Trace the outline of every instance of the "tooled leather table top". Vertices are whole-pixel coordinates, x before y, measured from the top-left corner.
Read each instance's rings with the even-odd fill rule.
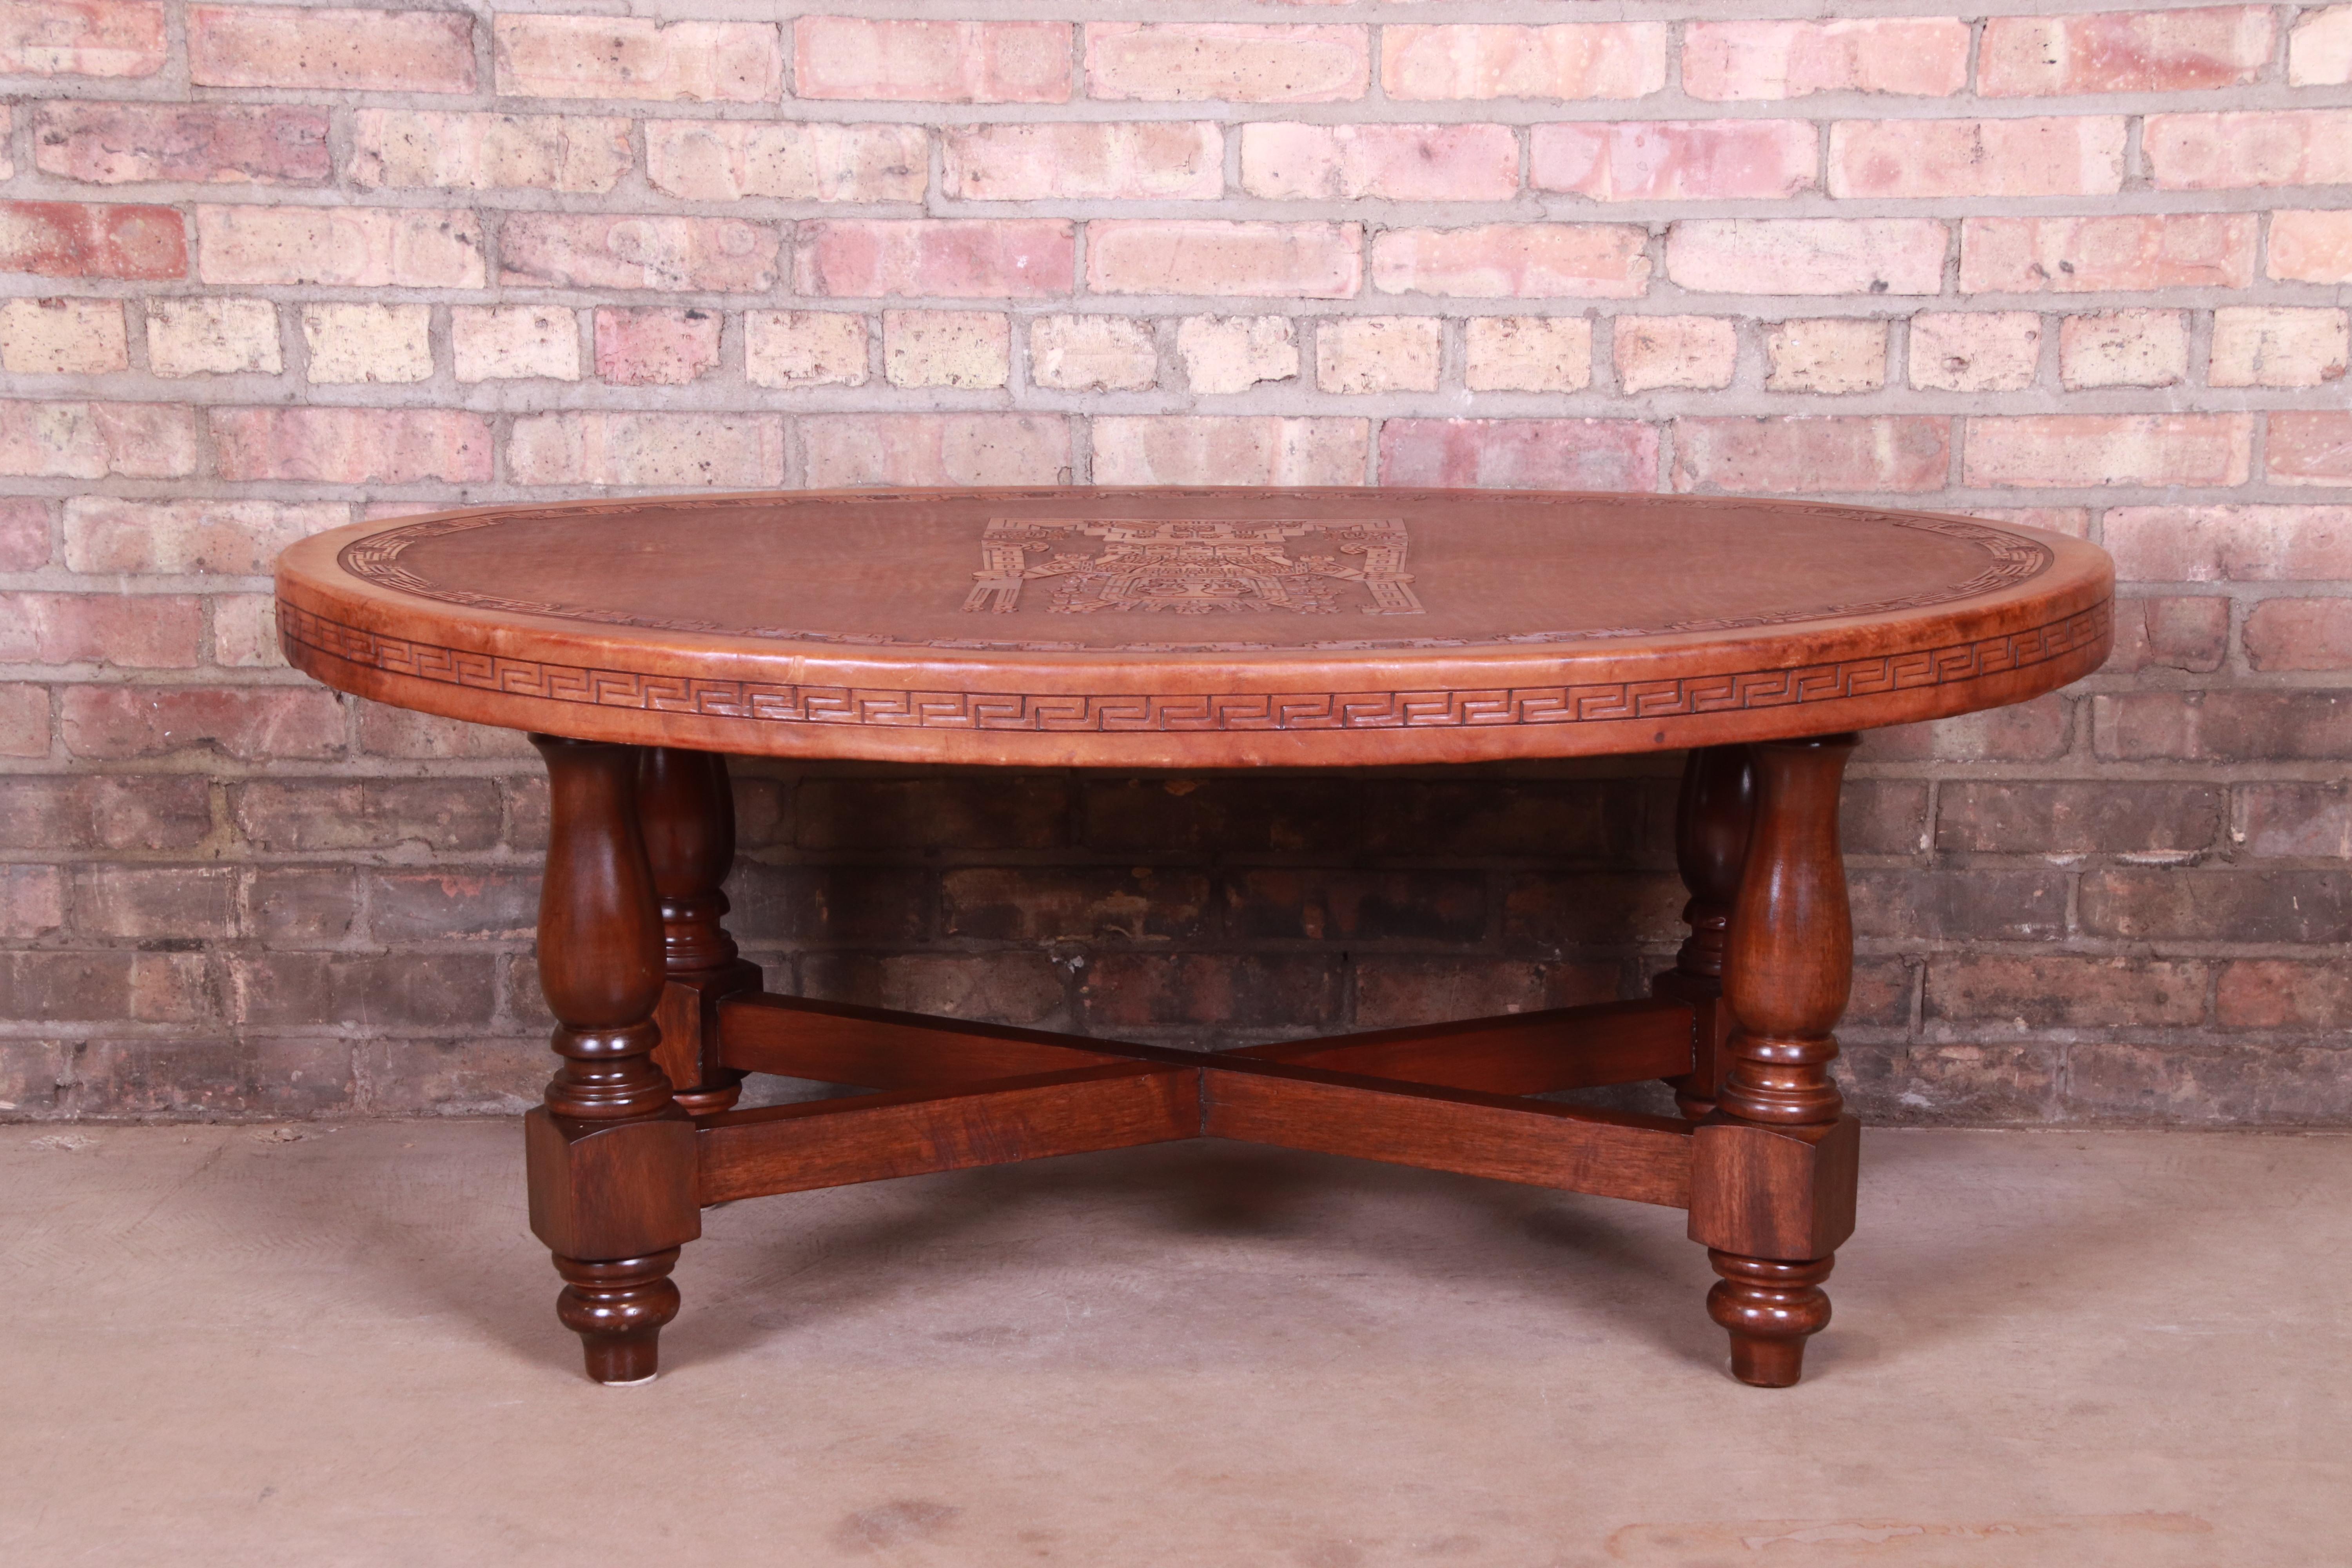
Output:
[[[280,633],[291,661],[328,684],[387,702],[485,722],[600,738],[752,752],[1014,763],[1192,766],[1430,762],[1631,751],[1864,727],[2022,700],[2096,668],[2108,646],[2112,569],[2093,545],[2009,523],[1822,504],[1678,496],[1382,489],[1053,489],[788,493],[523,504],[352,525],[297,544],[279,560]]]

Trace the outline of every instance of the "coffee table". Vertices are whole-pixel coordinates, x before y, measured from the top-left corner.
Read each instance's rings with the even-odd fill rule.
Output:
[[[1852,936],[1836,816],[1852,731],[2019,702],[2097,668],[2111,646],[2112,564],[2095,546],[2052,533],[1963,518],[1729,498],[1352,489],[1063,489],[767,493],[510,505],[348,526],[299,542],[278,561],[277,616],[287,658],[326,685],[399,707],[533,732],[552,791],[537,957],[562,1065],[526,1124],[530,1222],[563,1279],[557,1316],[583,1338],[590,1376],[618,1384],[655,1374],[658,1331],[680,1307],[669,1273],[708,1205],[765,1194],[1211,1135],[1683,1207],[1719,1279],[1707,1299],[1743,1382],[1788,1386],[1831,1310],[1822,1285],[1853,1224],[1859,1131],[1828,1071],[1851,983]],[[1687,748],[1676,833],[1689,937],[1646,998],[1204,1054],[767,994],[722,924],[734,836],[727,754],[1052,768],[1341,768],[1643,752]],[[1657,1079],[1672,1084],[1680,1117],[1632,1114],[1534,1096]],[[807,1103],[735,1109],[748,1073],[786,1074],[872,1091]]]

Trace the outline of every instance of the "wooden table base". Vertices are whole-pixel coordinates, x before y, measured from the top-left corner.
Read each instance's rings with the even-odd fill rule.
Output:
[[[528,1124],[531,1224],[564,1281],[557,1314],[583,1338],[590,1376],[612,1384],[653,1376],[658,1331],[680,1306],[669,1272],[708,1205],[765,1194],[1207,1135],[1331,1152],[1684,1208],[1717,1275],[1707,1310],[1729,1333],[1735,1375],[1764,1387],[1798,1382],[1805,1339],[1830,1321],[1822,1282],[1853,1223],[1858,1131],[1826,1071],[1850,984],[1852,942],[1835,815],[1849,736],[1707,748],[1689,753],[1677,831],[1691,936],[1649,999],[1203,1054],[771,995],[722,929],[734,829],[724,759],[712,753],[535,736],[551,773],[552,826],[540,920],[540,965],[562,1064]],[[1671,1082],[1682,1117],[1641,1116],[1528,1098],[1549,1091],[1653,1079]],[[855,1097],[739,1111],[740,1083],[759,1071],[874,1089]]]

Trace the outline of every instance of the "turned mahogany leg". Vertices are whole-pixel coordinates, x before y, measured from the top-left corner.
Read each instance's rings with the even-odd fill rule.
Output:
[[[656,1374],[658,1331],[677,1313],[680,1298],[667,1277],[683,1243],[699,1237],[694,1127],[653,1058],[660,1036],[654,1014],[664,986],[662,925],[637,815],[638,748],[534,735],[551,773],[551,826],[539,921],[538,963],[543,992],[559,1022],[551,1044],[562,1062],[526,1124],[531,1229],[550,1247],[565,1286],[558,1300],[558,1319],[582,1337],[589,1376],[608,1384],[643,1381]]]
[[[663,1040],[654,1058],[672,1084],[677,1103],[694,1115],[727,1110],[737,1101],[746,1074],[719,1064],[717,1002],[725,995],[761,987],[760,967],[743,960],[722,921],[730,906],[721,888],[735,858],[735,818],[724,756],[665,746],[643,751],[637,786],[637,811],[658,900],[667,981],[656,1013]]]
[[[1690,1237],[1705,1245],[1720,1280],[1708,1295],[1710,1316],[1730,1332],[1733,1372],[1743,1383],[1785,1387],[1800,1380],[1805,1339],[1830,1321],[1830,1303],[1821,1286],[1831,1271],[1834,1249],[1853,1232],[1858,1131],[1827,1070],[1838,1049],[1832,1031],[1845,1007],[1852,977],[1852,930],[1836,824],[1841,775],[1855,738],[1849,735],[1753,746],[1754,818],[1724,952],[1723,992],[1733,1020],[1728,1068],[1717,1089],[1717,1108],[1695,1131]]]
[[[1729,1011],[1723,1004],[1722,976],[1727,930],[1752,825],[1754,792],[1752,762],[1748,746],[1732,745],[1695,749],[1686,755],[1676,818],[1677,868],[1690,896],[1682,916],[1691,933],[1679,949],[1675,968],[1653,978],[1653,995],[1690,1005],[1696,1015],[1696,1061],[1690,1073],[1668,1079],[1682,1115],[1697,1121],[1714,1110],[1718,1086],[1728,1064]]]

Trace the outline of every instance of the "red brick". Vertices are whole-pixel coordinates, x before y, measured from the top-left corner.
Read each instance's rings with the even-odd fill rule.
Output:
[[[1831,127],[1828,172],[1829,192],[1834,197],[1927,197],[2079,195],[2114,195],[2122,188],[2126,120],[2105,116],[1980,120],[1841,121]]]
[[[2117,385],[2171,386],[2186,381],[2189,371],[2188,321],[2185,312],[2155,309],[2129,309],[2065,317],[2061,325],[2060,382],[2067,390]]]
[[[1569,192],[1603,200],[1780,199],[1812,187],[1819,150],[1815,128],[1808,121],[1783,120],[1730,120],[1715,121],[1576,122],[1538,125],[1530,132],[1530,183],[1535,189]]]
[[[877,485],[1032,485],[1067,482],[1073,459],[1067,419],[1052,414],[813,415],[797,421],[805,453],[804,483],[813,488]]]
[[[794,92],[802,99],[959,102],[1061,103],[1070,100],[1072,29],[1066,23],[1045,21],[995,22],[802,16],[793,23]]]
[[[320,502],[289,504],[247,500],[145,501],[79,496],[66,503],[63,531],[65,564],[73,571],[96,574],[136,574],[266,575],[278,552],[301,538],[352,521],[348,505]]]
[[[370,910],[371,933],[384,942],[513,940],[530,939],[535,928],[540,880],[537,872],[456,869],[362,873],[363,898]]]
[[[772,225],[726,218],[583,214],[518,213],[508,216],[500,233],[499,276],[503,284],[596,289],[636,289],[675,292],[767,291],[779,280],[780,239]]]
[[[1038,952],[957,953],[913,952],[894,954],[814,953],[803,960],[801,994],[820,998],[934,1015],[1024,1026],[1048,1025],[1062,1016],[1067,1002],[1062,972],[1048,954]]]
[[[35,572],[48,563],[50,556],[48,510],[43,502],[33,500],[0,500],[0,573]]]
[[[1286,418],[1273,416],[1097,416],[1093,420],[1093,480],[1102,484],[1195,484],[1357,485],[1364,482],[1370,438],[1368,421],[1349,418]]]
[[[1003,124],[950,127],[943,132],[943,191],[949,197],[967,200],[1213,199],[1223,195],[1223,136],[1213,122],[1151,121]]]
[[[1674,489],[1744,492],[1924,491],[1942,489],[1947,479],[1952,421],[1939,416],[1832,416],[1820,417],[1677,419],[1675,423]]]
[[[1386,95],[1394,100],[1483,100],[1507,98],[1548,100],[1634,99],[1658,91],[1665,86],[1667,31],[1661,24],[1611,22],[1535,26],[1499,25],[1385,26],[1382,29],[1381,79]]]
[[[1667,276],[1685,289],[1710,292],[1807,295],[1830,294],[1932,294],[1941,291],[1948,233],[1945,224],[1933,219],[1717,219],[1676,221],[1668,231],[1665,254]]]
[[[138,668],[189,668],[198,663],[203,623],[202,601],[191,595],[0,592],[0,662],[51,665],[93,663]]]
[[[2168,867],[2112,868],[2084,875],[2078,898],[2082,928],[2093,935],[2138,941],[2214,941],[2245,943],[2342,943],[2352,939],[2352,874],[2339,871],[2201,869]]]
[[[950,869],[941,877],[941,927],[946,936],[1005,942],[1161,942],[1195,939],[1202,933],[1209,898],[1209,879],[1197,872],[1158,870],[1152,868],[977,868]]]
[[[66,202],[0,202],[0,270],[58,277],[107,278],[137,280],[176,279],[186,275],[188,256],[184,219],[174,208],[149,205],[96,205]]]
[[[1930,760],[1962,763],[2048,761],[2063,755],[2070,749],[2072,700],[2062,695],[2051,695],[2028,701],[1928,722],[1864,731],[1860,756],[1867,762]]]
[[[1588,419],[1391,419],[1382,422],[1380,445],[1380,482],[1388,485],[1646,491],[1657,489],[1659,434],[1655,426],[1634,420]]]
[[[914,867],[809,865],[779,866],[752,863],[740,866],[727,889],[734,906],[727,925],[746,945],[807,942],[901,943],[922,942],[930,932],[929,909],[936,901],[934,871]]]
[[[0,683],[0,756],[47,757],[51,749],[50,691],[46,686],[26,683]]]
[[[509,15],[496,17],[493,33],[495,72],[499,94],[542,98],[743,103],[772,103],[780,95],[783,75],[779,33],[766,23],[688,21],[664,24],[640,17],[602,16]]]
[[[2205,1022],[2210,972],[2204,963],[2112,958],[1956,954],[1933,956],[1927,968],[1924,1013],[1929,1020],[1979,1021],[2016,1030],[2133,1026],[2193,1026]]]
[[[320,759],[341,755],[344,743],[343,710],[334,694],[313,687],[139,687],[72,685],[62,689],[62,733],[68,751],[80,757],[109,759],[156,758],[202,746],[246,763],[290,758]]]
[[[1067,783],[1055,775],[988,773],[979,775],[928,772],[915,776],[813,777],[801,786],[795,805],[796,845],[809,850],[1045,850],[1059,846],[1070,803]]]
[[[2319,964],[2272,960],[2231,962],[2221,968],[2217,992],[2217,1021],[2222,1028],[2338,1031],[2352,1024],[2352,973],[2338,963]]]
[[[1987,941],[2051,942],[2065,933],[2069,876],[2055,869],[2012,869],[1978,864],[1965,869],[1945,867],[1933,869],[1856,868],[1848,874],[1855,930],[1864,938],[1908,942]]]
[[[1338,956],[1318,953],[1244,952],[1131,953],[1104,952],[1084,970],[1080,993],[1089,1027],[1098,1030],[1200,1026],[1226,1029],[1308,1029],[1337,1022],[1343,994]]]
[[[167,54],[165,8],[160,0],[15,0],[0,12],[0,74],[136,78],[154,75],[163,68]]]
[[[618,384],[686,384],[717,366],[719,359],[720,319],[717,312],[695,309],[598,309],[594,320],[595,371],[600,379]]]
[[[226,866],[128,866],[99,864],[76,867],[74,876],[74,926],[79,935],[96,940],[223,939],[237,934],[236,868]]]
[[[337,484],[398,484],[436,479],[451,483],[485,482],[492,477],[490,424],[483,416],[456,410],[314,407],[310,408],[215,408],[208,413],[219,476],[226,480],[292,479]]]
[[[2231,506],[2209,508],[2154,507],[2113,509],[2105,515],[2103,539],[2124,580],[2145,582],[2319,581],[2352,576],[2352,506]]]
[[[0,401],[0,474],[55,478],[96,479],[110,476],[153,479],[185,477],[195,472],[199,462],[193,409],[164,405],[62,402]]]
[[[1944,852],[2064,855],[2184,852],[2212,849],[2219,843],[2227,815],[2225,790],[2218,786],[2104,780],[2094,782],[1946,781],[1939,789],[1935,848]]]
[[[1354,223],[1251,223],[1203,220],[1098,220],[1088,225],[1087,281],[1089,291],[1100,293],[1349,298],[1360,291],[1362,277],[1362,229]]]
[[[234,957],[229,964],[229,1011],[236,1021],[248,1026],[315,1027],[323,1023],[360,1029],[478,1027],[489,1019],[495,994],[491,955],[440,952],[362,954],[278,952]]]
[[[496,758],[520,760],[536,766],[539,760],[521,731],[473,724],[362,700],[352,703],[358,713],[358,749],[368,755],[427,760]]]
[[[2069,1047],[2062,1111],[2067,1120],[2085,1123],[2241,1125],[2272,1127],[2340,1126],[2352,1115],[2352,1075],[2344,1074],[2341,1045],[2273,1047],[2253,1042],[2224,1050],[2188,1048],[2174,1044],[2084,1043]]]
[[[1518,191],[1519,143],[1508,126],[1399,124],[1330,125],[1270,121],[1242,127],[1241,183],[1245,193],[1261,198],[1333,201],[1374,198],[1406,201],[1507,200]]]
[[[1963,481],[1969,485],[2081,488],[2183,485],[2219,486],[2243,484],[2249,477],[2252,419],[2245,415],[2070,415],[1971,417],[1969,422]]]
[[[2340,781],[2324,784],[2255,784],[2240,785],[2241,827],[2239,837],[2243,854],[2255,857],[2352,858],[2352,788]]]
[[[1507,881],[1504,910],[1504,936],[1513,943],[1538,943],[1550,952],[1565,947],[1673,942],[1681,933],[1678,914],[1687,895],[1672,873],[1640,874],[1580,870],[1571,873],[1539,872],[1510,875]]]
[[[2136,597],[2116,602],[2115,650],[2104,669],[2119,674],[2152,668],[2170,668],[2207,674],[2220,668],[2228,650],[2229,600],[2212,596]]]
[[[840,298],[894,296],[986,299],[1036,298],[1069,294],[1075,286],[1076,249],[1074,225],[1056,219],[911,219],[908,220],[828,220],[798,224],[793,250],[795,285],[804,294]]]
[[[1962,292],[2022,292],[2149,291],[2179,288],[2244,288],[2252,281],[2258,220],[2254,214],[2181,214],[2036,218],[1968,218],[1963,223],[1960,280]]]
[[[921,126],[693,120],[646,122],[646,182],[666,194],[693,200],[730,201],[751,197],[800,201],[846,202],[920,201],[929,179],[927,138]]]
[[[783,422],[781,415],[671,413],[628,410],[587,410],[530,416],[515,419],[508,439],[508,468],[510,482],[521,485],[612,485],[661,489],[719,487],[735,489],[775,489],[783,483]]]
[[[481,288],[487,281],[481,226],[475,215],[459,210],[266,205],[199,205],[197,209],[199,274],[205,282],[218,284],[315,284],[342,287]],[[515,219],[506,229],[511,246]]]
[[[2260,602],[2251,608],[2242,636],[2249,667],[2259,671],[2330,670],[2352,668],[2352,598],[2274,598]]]
[[[1685,89],[1694,98],[1713,100],[1791,100],[1821,92],[1858,92],[1916,96],[1951,96],[1967,86],[1969,27],[1957,17],[1884,17],[1804,20],[1690,21],[1685,26],[1681,68]]]
[[[36,939],[63,929],[66,921],[66,881],[62,867],[10,863],[0,867],[0,940],[21,941]]]
[[[200,86],[320,89],[469,94],[477,89],[472,16],[465,11],[347,9],[299,6],[242,6],[191,5],[187,13],[190,80]]]
[[[1357,957],[1355,1026],[1363,1029],[1413,1026],[1517,1011],[1527,1012],[1618,999],[1621,966],[1608,962],[1560,963],[1458,958],[1425,958],[1366,954]]]
[[[2142,144],[2155,185],[2164,189],[2201,189],[2352,184],[2352,109],[2151,115],[2145,121]]]
[[[0,955],[0,1016],[39,1020],[51,1026],[72,1021],[183,1024],[206,1017],[214,1009],[205,955],[190,952],[79,952],[48,951]]]
[[[169,105],[89,101],[43,103],[33,119],[32,136],[36,166],[45,173],[86,183],[116,184],[148,181],[278,184],[315,184],[331,177],[332,164],[328,144],[329,115],[324,110],[298,106]]]
[[[1086,28],[1086,72],[1087,95],[1097,100],[1164,101],[1214,100],[1239,102],[1325,102],[1360,99],[1369,88],[1370,57],[1365,29],[1351,26],[1276,26],[1235,23],[1157,24],[1103,21]]]
[[[2274,49],[2275,16],[2268,6],[2223,6],[2200,9],[2043,16],[1998,16],[1988,20],[1980,47],[1978,91],[1987,97],[2094,93],[2185,91],[2248,84],[2259,79]]]
[[[2352,692],[2315,689],[2241,690],[2141,690],[2098,696],[2094,702],[2095,742],[2099,756],[2115,760],[2171,760],[2221,763],[2263,760],[2339,761],[2352,750]]]
[[[2273,483],[2339,487],[2352,485],[2352,414],[2329,411],[2275,412],[2267,416],[2265,470]]]
[[[1639,226],[1593,224],[1496,224],[1462,228],[1397,228],[1378,233],[1373,240],[1371,268],[1373,285],[1383,293],[1419,293],[1481,299],[1637,298],[1647,289],[1651,270],[1646,231]]]

